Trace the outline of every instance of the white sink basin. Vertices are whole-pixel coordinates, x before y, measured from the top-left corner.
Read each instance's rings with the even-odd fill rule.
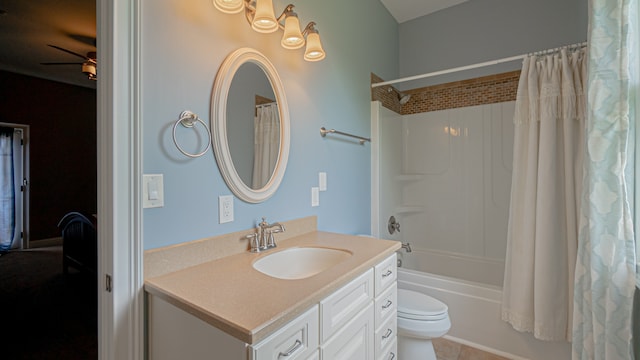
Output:
[[[253,267],[264,274],[277,278],[290,280],[307,278],[317,274],[349,258],[353,254],[345,250],[327,248],[311,247],[299,247],[297,248],[291,248],[270,254],[263,257],[253,263]]]

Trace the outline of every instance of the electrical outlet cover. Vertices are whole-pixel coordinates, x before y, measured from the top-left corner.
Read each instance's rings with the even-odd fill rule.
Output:
[[[314,207],[319,206],[319,188],[317,187],[312,187],[311,190],[311,206]]]
[[[319,172],[319,191],[326,191],[327,189],[327,176],[326,172]]]
[[[220,224],[234,221],[234,216],[233,195],[226,195],[224,196],[219,196],[219,222]]]

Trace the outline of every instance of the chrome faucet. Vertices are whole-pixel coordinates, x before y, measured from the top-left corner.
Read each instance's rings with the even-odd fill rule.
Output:
[[[244,237],[250,240],[251,244],[251,252],[258,252],[276,247],[277,246],[274,235],[276,233],[280,233],[285,231],[284,225],[277,222],[270,224],[266,222],[266,218],[262,216],[262,221],[258,224],[258,228],[256,233],[250,234]]]
[[[401,247],[403,248],[401,249],[405,249],[407,253],[413,252],[412,251],[410,244],[410,243],[406,242],[408,243],[402,243]]]

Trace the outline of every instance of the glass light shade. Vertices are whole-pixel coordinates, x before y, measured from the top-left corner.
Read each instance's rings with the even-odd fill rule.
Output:
[[[305,51],[304,58],[307,61],[319,61],[325,58],[325,53],[322,47],[319,35],[317,31],[311,31],[307,36],[307,46]]]
[[[93,80],[97,80],[97,75],[96,77],[97,72],[96,65],[91,62],[87,61],[82,64],[82,72],[86,75],[87,75],[89,79]]]
[[[286,49],[296,49],[300,48],[305,45],[305,40],[301,32],[300,27],[299,20],[296,14],[292,12],[292,14],[286,16],[285,21],[284,33],[281,41],[281,45]]]
[[[252,22],[252,28],[256,31],[262,33],[269,33],[277,31],[278,27],[277,19],[276,19],[273,8],[272,0],[256,0],[256,10]]]
[[[213,0],[214,5],[219,11],[230,14],[240,13],[244,8],[244,0]]]

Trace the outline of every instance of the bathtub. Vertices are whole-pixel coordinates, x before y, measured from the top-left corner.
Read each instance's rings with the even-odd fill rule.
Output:
[[[398,271],[398,287],[423,293],[431,296],[442,301],[448,305],[452,326],[445,338],[463,344],[511,359],[553,360],[571,359],[571,348],[569,342],[548,342],[535,339],[531,334],[517,332],[509,325],[500,319],[501,288],[494,286],[435,275],[400,267]]]
[[[457,253],[420,248],[417,246],[413,246],[413,251],[409,254],[404,254],[399,253],[399,257],[406,268],[429,273],[476,283],[487,284],[497,287],[501,287],[503,282],[505,264],[503,260],[480,257]]]

